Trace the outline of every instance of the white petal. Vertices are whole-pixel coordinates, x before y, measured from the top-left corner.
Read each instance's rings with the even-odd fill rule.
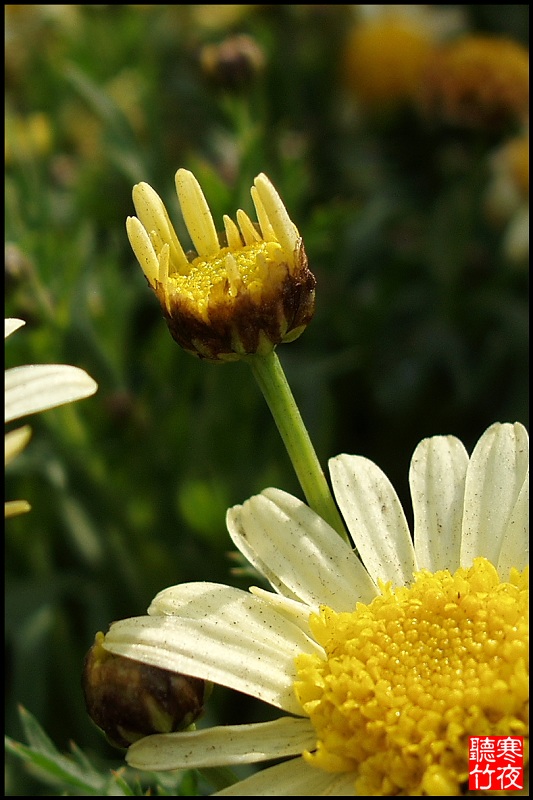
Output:
[[[256,209],[257,217],[261,229],[263,240],[266,241],[277,241],[276,235],[257,191],[256,186],[251,186],[251,194],[254,205]]]
[[[97,386],[95,382],[84,370],[68,365],[42,365],[21,366],[8,369],[5,373],[5,421],[9,422],[20,417],[52,408],[67,403],[87,397],[95,393]]]
[[[29,512],[31,509],[31,505],[25,500],[16,500],[12,501],[7,501],[5,504],[5,518],[10,518],[25,513]]]
[[[223,219],[228,247],[232,250],[240,250],[243,246],[243,242],[238,227],[229,216],[225,215],[224,214]]]
[[[285,492],[272,488],[227,511],[227,526],[233,541],[250,563],[266,577],[277,591],[289,598],[301,601],[315,610],[323,603],[338,611],[352,611],[358,601],[369,602],[378,593],[367,572],[353,551],[325,521],[300,500]]]
[[[321,648],[304,634],[301,629],[280,615],[266,601],[234,588],[216,584],[200,582],[180,585],[163,591],[154,600],[149,609],[151,616],[123,620],[113,623],[103,645],[112,652],[163,668],[212,681],[253,696],[293,714],[302,715],[302,710],[294,694],[293,683],[296,678],[295,657],[300,653],[322,653]]]
[[[159,267],[158,259],[152,243],[148,234],[141,222],[137,217],[128,217],[126,221],[126,228],[129,241],[135,255],[151,287],[155,288],[158,279]]]
[[[307,635],[313,639],[309,624],[309,617],[312,609],[307,604],[288,598],[283,595],[269,591],[260,587],[254,586],[249,586],[249,592],[266,601],[280,614],[298,626]]]
[[[149,184],[142,182],[133,187],[133,200],[138,219],[149,235],[155,231],[162,242],[169,244],[171,260],[180,272],[187,273],[190,267],[189,263],[173,227],[162,199]]]
[[[528,434],[524,426],[518,423],[495,423],[483,434],[473,451],[466,476],[465,501],[461,555],[461,565],[468,567],[476,556],[484,556],[496,566],[499,561],[502,547],[516,503],[527,475],[529,462]]]
[[[152,771],[199,768],[250,763],[297,755],[316,746],[316,733],[310,721],[306,718],[283,717],[271,722],[217,727],[195,731],[155,735],[143,738],[129,748],[126,761],[134,768]]]
[[[5,318],[5,339],[21,327],[26,324],[24,320],[19,319],[15,318]]]
[[[285,252],[292,255],[295,253],[299,239],[299,233],[295,225],[291,220],[283,203],[276,190],[266,175],[262,173],[253,180],[257,191],[257,195],[252,195],[253,201],[258,195],[263,208],[256,208],[259,217],[260,213],[266,212],[268,219],[278,241]]]
[[[247,214],[240,208],[236,213],[236,218],[246,246],[255,244],[262,241],[261,236],[256,229]]]
[[[179,169],[176,174],[175,179],[176,188],[184,221],[199,256],[203,258],[209,258],[217,255],[220,250],[218,238],[211,212],[201,188],[196,178],[189,170]]]
[[[9,463],[21,453],[31,438],[31,429],[29,425],[26,425],[9,432],[5,435],[5,464]]]
[[[353,785],[355,778],[354,774],[331,774],[311,766],[302,757],[298,757],[289,761],[270,767],[223,790],[216,793],[212,796],[349,796],[355,796]]]
[[[341,454],[330,460],[329,465],[335,496],[354,542],[364,564],[375,582],[379,579],[392,582],[394,586],[409,584],[417,567],[414,550],[405,515],[393,486],[379,467],[364,457]]]
[[[503,580],[507,580],[512,567],[522,570],[529,564],[529,469],[527,475],[514,508],[510,516],[508,525],[504,535],[497,568],[500,576]]]
[[[452,436],[436,436],[422,441],[416,448],[412,458],[409,477],[414,515],[414,539],[417,562],[419,569],[427,569],[433,572],[448,569],[452,572],[459,568],[465,480],[469,458],[466,449],[460,440]]]

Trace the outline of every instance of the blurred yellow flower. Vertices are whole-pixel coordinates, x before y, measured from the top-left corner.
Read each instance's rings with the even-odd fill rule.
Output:
[[[133,188],[133,198],[137,216],[127,218],[127,232],[131,245],[149,283],[159,300],[172,336],[185,350],[198,357],[212,361],[234,361],[253,354],[267,355],[278,343],[295,340],[303,331],[314,313],[315,279],[309,270],[301,237],[269,179],[263,173],[256,177],[251,192],[259,223],[255,225],[244,211],[237,210],[237,224],[224,214],[225,236],[219,238],[209,207],[198,182],[191,172],[180,168],[174,176],[183,218],[197,252],[186,255],[161,199],[147,183],[140,183]]]
[[[15,367],[5,370],[5,420],[6,424],[25,416],[43,411],[90,396],[96,392],[98,384],[83,370],[74,366],[44,364]],[[31,434],[31,429],[27,425],[5,434],[5,464],[10,463],[24,448],[28,442]],[[5,516],[10,517],[30,510],[30,505],[24,500],[5,502]],[[5,321],[5,339],[25,324],[24,320],[8,317]]]
[[[467,127],[480,127],[498,130],[509,125],[525,124],[529,113],[529,54],[527,49],[517,42],[503,37],[476,35],[469,35],[439,49],[434,52],[425,72],[420,94],[420,106],[425,114],[449,124]]]
[[[5,160],[7,165],[15,161],[26,161],[47,155],[52,149],[53,139],[52,126],[48,115],[42,112],[35,112],[25,117],[7,109],[5,119]]]
[[[392,14],[356,24],[347,39],[342,67],[345,85],[363,105],[379,109],[384,104],[388,107],[402,104],[413,99],[433,47],[433,38],[430,31],[415,19]]]

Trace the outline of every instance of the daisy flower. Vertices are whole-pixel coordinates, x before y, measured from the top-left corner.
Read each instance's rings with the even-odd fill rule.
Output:
[[[410,105],[416,97],[426,66],[433,51],[444,39],[464,28],[465,22],[463,11],[458,8],[422,5],[369,5],[353,6],[354,22],[347,34],[341,61],[341,72],[344,84],[355,100],[368,110],[382,111]]]
[[[428,118],[441,119],[444,123],[462,127],[492,130],[503,130],[526,124],[529,118],[529,53],[527,48],[518,42],[504,37],[470,34],[444,45],[433,53],[421,82],[419,102],[421,110]]]
[[[6,424],[25,416],[43,411],[90,396],[96,392],[97,383],[83,370],[72,365],[30,365],[11,368],[5,371],[5,420]],[[26,425],[6,433],[5,438],[5,465],[9,463],[24,449],[31,435],[31,428]],[[13,516],[30,510],[30,505],[23,499],[5,503],[5,516]],[[26,321],[9,317],[5,322],[5,339],[24,325]]]
[[[102,643],[108,651],[150,665],[220,684],[262,700],[283,713],[273,721],[149,736],[131,745],[126,758],[131,766],[150,771],[278,762],[215,794],[249,796],[272,795],[460,795],[467,792],[469,736],[506,735],[528,737],[527,552],[528,530],[528,435],[522,424],[494,424],[481,436],[470,458],[461,442],[451,435],[424,439],[414,451],[409,476],[415,526],[412,536],[397,494],[380,468],[364,457],[341,454],[329,461],[329,469],[335,496],[359,556],[319,515],[293,496],[272,487],[227,512],[230,537],[251,565],[270,583],[273,591],[251,586],[250,592],[203,581],[168,588],[155,597],[146,616],[114,622]]]
[[[171,334],[181,347],[192,354],[214,362],[238,360],[250,355],[267,355],[278,344],[295,340],[304,330],[314,314],[315,278],[309,270],[302,240],[281,199],[265,174],[257,176],[250,190],[258,221],[256,225],[242,209],[236,212],[237,225],[229,216],[224,215],[224,233],[219,235],[202,189],[192,173],[180,168],[175,175],[176,188],[184,221],[196,252],[185,251],[178,238],[162,200],[147,183],[139,183],[133,189],[133,199],[137,216],[128,218],[126,225],[129,241],[149,284],[159,300]]]

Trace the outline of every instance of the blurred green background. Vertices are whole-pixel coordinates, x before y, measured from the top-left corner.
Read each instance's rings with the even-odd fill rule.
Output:
[[[122,755],[108,746],[86,716],[80,685],[82,662],[96,632],[117,618],[143,614],[156,591],[180,581],[213,580],[248,587],[225,529],[225,509],[270,485],[302,495],[261,393],[246,364],[212,365],[195,360],[173,343],[124,233],[134,182],[147,181],[160,194],[186,243],[174,188],[174,171],[185,166],[199,178],[220,230],[223,214],[251,208],[249,188],[259,171],[269,175],[303,237],[317,285],[317,316],[297,342],[279,348],[279,355],[322,464],[340,452],[363,454],[378,463],[391,479],[409,512],[408,465],[414,446],[426,435],[455,434],[470,448],[492,421],[528,422],[528,250],[517,216],[526,211],[523,175],[505,160],[506,147],[527,128],[527,112],[517,88],[516,66],[495,54],[483,78],[483,112],[474,120],[446,114],[442,87],[416,80],[415,93],[398,83],[375,93],[372,70],[394,76],[413,54],[385,37],[373,63],[353,33],[369,25],[368,8],[378,17],[385,6],[299,5],[99,5],[6,5],[6,313],[28,323],[6,343],[6,367],[35,363],[68,363],[85,368],[100,386],[95,397],[30,418],[33,440],[6,473],[6,497],[29,499],[32,512],[6,522],[6,733],[22,741],[18,704],[34,715],[61,751],[73,740],[105,771],[122,763]],[[434,52],[447,40],[460,41],[477,34],[511,38],[527,63],[528,5],[419,6],[420,18],[397,6]],[[269,713],[246,699],[216,688],[205,723],[253,721]],[[7,767],[6,795],[55,793],[10,755]],[[168,793],[197,794],[203,789],[185,783]],[[479,101],[470,93],[468,110]],[[350,75],[354,57],[360,71]]]

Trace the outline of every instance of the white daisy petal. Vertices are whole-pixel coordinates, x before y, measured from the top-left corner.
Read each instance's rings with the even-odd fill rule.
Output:
[[[352,784],[352,792],[346,792],[347,775],[340,776],[316,769],[308,764],[301,756],[266,769],[223,790],[217,792],[212,796],[322,796],[327,795],[354,796],[355,792]],[[341,784],[345,791],[337,791]]]
[[[133,187],[133,200],[138,219],[149,235],[154,230],[162,241],[169,245],[172,260],[179,271],[187,271],[190,266],[167,212],[165,205],[159,196],[148,183],[142,182]]]
[[[176,188],[180,203],[183,218],[198,255],[202,258],[208,258],[217,255],[221,251],[216,230],[209,206],[198,181],[190,171],[184,169],[180,169],[176,172],[175,179]]]
[[[494,564],[498,564],[503,543],[517,501],[528,472],[529,450],[527,430],[519,423],[495,423],[483,434],[473,451],[466,476],[465,501],[461,555],[461,566],[470,566],[476,556],[484,556]]]
[[[256,596],[262,598],[267,602],[275,609],[277,613],[282,615],[302,629],[305,634],[312,637],[309,625],[309,618],[311,609],[309,605],[291,599],[279,594],[254,586],[250,586],[249,591]]]
[[[10,518],[25,513],[29,512],[31,509],[31,505],[27,501],[23,500],[15,500],[11,501],[5,501],[5,518]]]
[[[15,318],[5,318],[5,339],[9,336],[24,325],[26,324],[24,320],[19,319]]]
[[[352,611],[358,601],[369,602],[378,593],[367,572],[353,551],[326,522],[301,501],[285,492],[272,488],[227,511],[227,526],[233,541],[250,563],[267,578],[275,589],[286,597],[304,602],[316,611],[322,603],[337,611]]]
[[[460,440],[451,436],[436,436],[422,441],[416,448],[412,458],[409,476],[414,515],[414,539],[417,564],[420,569],[424,568],[434,572],[443,569],[448,569],[453,572],[460,566],[460,553],[465,480],[469,458],[466,449]]]
[[[417,567],[413,545],[404,512],[395,490],[389,480],[379,467],[365,457],[342,454],[329,460],[329,466],[335,496],[348,528],[363,562],[375,583],[380,579],[392,582],[395,586],[409,584]]]
[[[510,516],[508,525],[504,535],[497,568],[500,576],[504,581],[508,578],[510,569],[514,567],[519,570],[523,570],[529,563],[529,469],[527,475],[514,508]]]
[[[162,592],[155,598],[149,610],[150,616],[123,620],[113,624],[105,640],[105,647],[112,652],[159,667],[211,681],[253,696],[293,714],[301,715],[301,707],[296,699],[292,685],[296,675],[294,653],[322,653],[321,648],[304,634],[301,629],[277,613],[270,604],[255,596],[231,587],[209,583],[192,583],[173,587]]]
[[[266,214],[270,223],[270,227],[274,232],[277,240],[281,245],[284,251],[288,253],[293,253],[296,251],[299,239],[299,233],[296,227],[290,218],[284,205],[279,195],[267,176],[262,173],[255,178],[254,183],[256,188],[257,194],[253,199],[258,196],[261,204],[261,206],[256,209],[259,217],[259,209],[260,207],[262,215]]]
[[[26,425],[9,432],[5,436],[5,465],[9,463],[21,453],[31,438],[31,429],[29,425]]]
[[[314,749],[316,742],[316,733],[308,718],[283,717],[271,722],[217,727],[202,730],[155,735],[143,738],[129,748],[126,761],[134,768],[155,771],[212,767],[224,763],[230,765],[252,763],[298,755],[307,749]]]
[[[26,415],[35,413],[90,396],[97,390],[97,384],[84,370],[68,365],[53,365],[43,364],[16,367],[9,369],[5,372],[5,421],[8,422]]]

